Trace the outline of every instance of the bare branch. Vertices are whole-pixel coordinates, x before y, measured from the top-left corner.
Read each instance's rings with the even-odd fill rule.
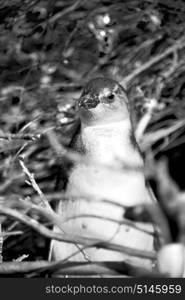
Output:
[[[184,48],[185,46],[185,36],[183,36],[175,42],[175,44],[169,47],[162,53],[155,56],[151,59],[132,72],[131,74],[123,78],[122,83],[125,86],[127,86],[132,80],[143,72],[150,68],[152,66],[168,56],[172,54],[176,51]]]
[[[0,274],[5,275],[37,273],[49,272],[50,273],[56,273],[59,275],[73,275],[77,274],[84,275],[92,275],[92,274],[96,275],[100,274],[113,275],[121,275],[138,276],[143,276],[145,275],[151,277],[156,276],[155,272],[149,272],[147,269],[135,266],[131,264],[121,261],[113,261],[91,262],[72,262],[74,261],[67,262],[62,260],[55,262],[40,261],[34,262],[6,262],[0,265]]]
[[[84,238],[80,236],[75,236],[54,232],[50,230],[43,225],[39,223],[35,220],[19,212],[14,209],[3,207],[0,204],[0,213],[4,215],[7,215],[16,219],[22,222],[30,227],[42,235],[48,238],[53,239],[54,239],[68,243],[79,244],[84,245],[91,248],[94,247],[102,248],[111,250],[119,252],[125,253],[131,256],[135,256],[147,259],[151,259],[151,260],[155,259],[155,253],[151,251],[151,252],[139,250],[128,247],[126,247],[101,240],[92,238]]]
[[[155,143],[161,139],[166,137],[183,127],[185,126],[185,122],[184,120],[180,120],[175,122],[174,123],[171,127],[169,127],[162,129],[157,130],[153,132],[147,133],[144,135],[142,140],[141,145],[142,149],[145,150],[150,147]]]
[[[80,218],[93,218],[103,220],[109,221],[115,223],[119,225],[126,225],[131,227],[137,230],[145,233],[150,235],[154,235],[154,233],[153,232],[139,227],[136,223],[129,220],[124,219],[122,220],[117,220],[109,217],[105,217],[91,214],[83,214],[79,215],[75,215],[68,218],[63,221],[63,223],[64,223],[70,220]]]

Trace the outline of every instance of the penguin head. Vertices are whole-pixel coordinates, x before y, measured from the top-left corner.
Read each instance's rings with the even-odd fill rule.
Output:
[[[128,103],[128,99],[125,91],[121,85],[117,81],[107,78],[96,78],[91,80],[90,80],[84,88],[80,97],[77,101],[77,108],[81,121],[86,124],[91,125],[105,124],[109,123],[118,122],[129,118]]]

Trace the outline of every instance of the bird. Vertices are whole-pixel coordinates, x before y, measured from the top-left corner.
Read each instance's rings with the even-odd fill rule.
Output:
[[[143,157],[135,137],[129,101],[125,89],[114,79],[103,77],[98,77],[90,80],[84,87],[80,96],[76,101],[76,111],[80,120],[79,125],[71,141],[70,148],[81,155],[83,159],[75,161],[69,172],[65,187],[66,200],[60,201],[57,212],[61,220],[61,228],[55,226],[54,231],[59,232],[75,236],[80,236],[86,239],[90,238],[125,247],[125,249],[135,249],[155,253],[154,240],[154,224],[135,222],[128,222],[124,217],[124,212],[130,207],[145,204],[150,204],[154,201],[147,187],[143,169],[144,165]],[[138,267],[143,266],[148,270],[152,270],[153,266],[153,261],[148,258],[135,256],[133,253],[128,251],[124,252],[94,246],[86,247],[76,243],[69,243],[52,240],[51,259],[57,261],[62,260],[72,262],[115,262],[124,262]]]

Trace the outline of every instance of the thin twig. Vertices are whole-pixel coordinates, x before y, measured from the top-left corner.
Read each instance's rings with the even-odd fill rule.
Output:
[[[75,215],[67,218],[61,223],[64,223],[74,219],[83,218],[92,218],[102,220],[109,221],[115,223],[119,225],[126,225],[131,227],[137,230],[147,234],[149,235],[153,235],[155,234],[151,231],[141,228],[140,227],[136,225],[136,223],[129,220],[124,219],[122,220],[118,220],[108,217],[101,216],[90,214],[81,214],[79,215]]]
[[[70,13],[76,9],[84,0],[77,0],[76,2],[62,11],[61,11],[57,13],[51,17],[49,17],[51,18],[47,21],[51,24],[55,22],[59,19],[65,16],[65,15]]]
[[[152,116],[153,109],[149,109],[143,116],[139,122],[136,129],[135,133],[136,139],[138,142],[139,143],[140,143],[142,138],[143,138],[144,134],[145,131],[151,120]]]
[[[27,167],[26,167],[24,162],[22,158],[20,156],[19,162],[23,170],[23,171],[28,177],[33,188],[38,194],[39,195],[43,206],[50,210],[52,210],[51,206],[50,206],[48,201],[47,199],[39,187],[35,180],[34,175],[35,174],[31,173],[30,172]]]
[[[2,132],[0,135],[0,139],[5,139],[10,141],[11,140],[31,140],[33,141],[40,138],[40,134],[35,135],[29,134],[16,134],[4,133],[2,134]]]
[[[121,84],[122,84],[125,86],[127,86],[132,80],[143,72],[150,68],[152,66],[168,56],[172,54],[176,51],[184,48],[185,46],[185,36],[183,36],[183,37],[177,40],[173,45],[169,47],[162,53],[155,56],[145,63],[140,66],[139,68],[135,69],[132,73],[125,77],[123,79]]]
[[[9,232],[5,231],[7,232],[2,232],[2,235],[4,239],[12,236],[15,236],[23,234],[23,231],[13,231]]]

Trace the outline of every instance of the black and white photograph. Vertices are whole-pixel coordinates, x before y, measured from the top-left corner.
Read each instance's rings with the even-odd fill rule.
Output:
[[[0,0],[0,278],[31,279],[35,278],[60,279],[61,283],[70,278],[77,278],[79,282],[85,278],[90,278],[97,282],[107,278],[122,280],[148,278],[151,282],[157,278],[185,278],[185,0],[179,0],[25,0]],[[174,284],[138,286],[126,292],[134,294],[180,294],[183,287],[174,280]],[[45,294],[52,292],[48,286]]]

